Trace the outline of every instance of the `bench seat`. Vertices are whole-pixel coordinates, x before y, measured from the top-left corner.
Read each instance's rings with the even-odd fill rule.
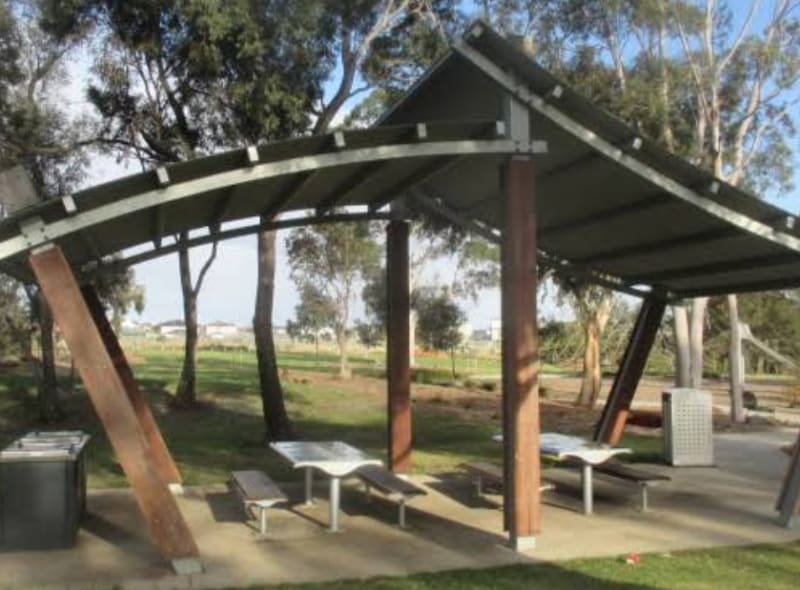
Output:
[[[246,511],[255,509],[259,511],[260,532],[265,535],[267,531],[267,509],[277,504],[288,501],[286,494],[262,471],[256,470],[245,470],[231,472],[231,485],[243,501]]]
[[[471,462],[469,463],[463,463],[459,466],[468,473],[473,476],[476,487],[476,494],[482,497],[484,490],[484,483],[500,488],[504,485],[503,468],[499,465],[486,462]],[[540,487],[540,492],[547,491],[555,489],[555,484],[549,481],[542,480]]]
[[[357,470],[356,475],[365,483],[368,500],[372,488],[377,489],[391,499],[398,502],[398,523],[401,528],[406,528],[406,503],[410,498],[427,494],[425,490],[402,478],[380,465],[368,465]]]
[[[650,486],[663,481],[670,481],[671,478],[665,475],[651,471],[649,471],[615,460],[612,460],[593,466],[594,472],[634,483],[639,486],[641,497],[641,502],[640,507],[643,512],[648,510],[648,498],[647,491]]]

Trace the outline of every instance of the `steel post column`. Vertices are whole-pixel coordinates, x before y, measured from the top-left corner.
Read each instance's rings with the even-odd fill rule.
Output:
[[[410,391],[411,380],[409,346],[409,322],[410,306],[409,283],[409,226],[407,222],[393,219],[387,226],[387,304],[388,310],[387,327],[388,449],[389,468],[396,473],[408,473],[412,447],[412,425]]]
[[[666,308],[666,300],[651,296],[643,301],[601,416],[595,431],[595,441],[614,445],[618,444],[622,436],[636,389],[643,374],[647,360]]]
[[[172,487],[180,487],[182,480],[181,475],[169,451],[144,395],[140,389],[117,337],[111,325],[106,316],[105,311],[95,289],[88,285],[81,288],[85,301],[106,348],[125,387],[129,399],[136,413],[141,428],[150,447],[155,464],[162,479]]]
[[[511,543],[516,549],[531,548],[540,529],[540,480],[538,376],[539,366],[536,300],[537,280],[536,219],[534,191],[534,163],[527,157],[512,157],[503,172],[505,192],[505,219],[501,251],[502,267],[503,393],[506,501],[504,507]]]
[[[195,573],[201,570],[197,546],[173,496],[158,471],[151,450],[121,378],[99,332],[70,267],[60,248],[53,246],[35,252],[29,256],[29,264],[68,346],[87,392],[104,427],[115,453],[130,484],[153,539],[164,557],[172,561],[173,567],[180,573]]]

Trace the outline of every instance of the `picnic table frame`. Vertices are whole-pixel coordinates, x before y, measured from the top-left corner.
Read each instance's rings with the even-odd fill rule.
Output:
[[[367,465],[382,465],[381,461],[344,442],[338,441],[282,441],[269,444],[272,449],[296,469],[304,469],[304,498],[306,506],[313,503],[313,473],[316,469],[329,477],[329,531],[339,532],[339,515],[341,484],[341,479],[351,475],[360,468]]]
[[[581,484],[584,515],[589,515],[593,513],[593,467],[606,462],[616,455],[632,453],[631,449],[623,447],[614,447],[589,441],[579,436],[548,432],[543,432],[540,436],[540,454],[544,457],[548,457],[561,461],[572,459],[580,462],[581,472]],[[500,433],[492,438],[497,442],[502,442],[503,438]]]

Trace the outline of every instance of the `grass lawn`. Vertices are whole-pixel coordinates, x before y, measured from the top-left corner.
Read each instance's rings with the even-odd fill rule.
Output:
[[[148,398],[166,440],[188,485],[224,482],[232,469],[262,468],[280,480],[296,479],[297,475],[265,447],[255,356],[245,352],[200,350],[198,361],[198,387],[204,408],[176,412],[166,405],[177,383],[182,359],[180,349],[136,348],[131,353],[134,372]],[[320,440],[343,439],[380,457],[385,453],[385,381],[364,377],[370,368],[376,375],[380,370],[375,358],[353,357],[353,364],[364,371],[352,381],[341,381],[332,374],[336,359],[330,355],[293,352],[278,355],[288,409],[299,435]],[[499,411],[475,412],[461,409],[449,399],[462,393],[458,388],[427,388],[441,392],[414,401],[415,449],[413,468],[416,472],[440,472],[455,469],[460,462],[477,459],[501,460],[501,447],[490,439],[499,429]],[[80,428],[91,432],[89,485],[93,487],[126,486],[126,482],[85,394],[79,389],[65,400],[67,419],[56,428]],[[23,367],[0,372],[0,444],[26,431],[39,427],[33,383]],[[476,389],[464,407],[476,404],[498,409],[499,392]],[[641,449],[643,460],[658,452],[658,440],[630,436],[624,443]]]
[[[186,411],[169,410],[167,403],[179,376],[181,357],[179,350],[142,349],[134,352],[134,370],[188,485],[224,482],[232,469],[262,468],[281,481],[298,477],[265,448],[255,359],[248,353],[200,351],[197,376],[203,408]],[[617,559],[590,559],[549,564],[451,572],[333,584],[298,586],[302,589],[333,588],[426,589],[517,588],[681,589],[686,588],[797,588],[800,574],[800,543],[783,545],[720,549],[660,555],[644,555],[639,566],[630,566]],[[308,438],[345,440],[383,457],[385,440],[385,383],[381,380],[364,377],[372,370],[376,376],[381,370],[373,358],[354,358],[361,373],[352,381],[340,381],[312,354],[290,353],[279,357],[288,408],[299,434]],[[417,385],[414,398],[415,442],[414,469],[419,472],[451,471],[462,461],[476,459],[500,460],[501,447],[490,440],[499,427],[499,416],[495,410],[500,392]],[[83,428],[95,436],[90,449],[90,486],[99,488],[127,485],[85,394],[79,389],[65,400],[67,418],[55,428]],[[0,371],[0,445],[28,430],[38,428],[34,385],[23,368]],[[660,454],[660,438],[627,435],[622,444],[635,448],[634,460],[656,460]],[[336,359],[325,359],[332,368]],[[547,426],[558,429],[560,421]]]
[[[783,545],[767,545],[739,548],[727,548],[697,551],[642,555],[638,566],[627,565],[622,559],[597,559],[577,560],[528,566],[516,566],[426,574],[400,578],[383,578],[359,581],[344,581],[335,583],[292,585],[293,590],[460,590],[482,589],[499,590],[522,588],[550,590],[741,590],[749,589],[778,590],[797,588],[800,575],[800,542]]]

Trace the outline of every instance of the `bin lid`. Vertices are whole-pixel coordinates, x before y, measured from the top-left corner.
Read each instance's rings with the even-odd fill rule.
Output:
[[[87,443],[90,437],[81,431],[55,431],[49,432],[35,431],[29,433],[13,442],[0,452],[0,462],[41,461],[64,460],[75,460]]]

